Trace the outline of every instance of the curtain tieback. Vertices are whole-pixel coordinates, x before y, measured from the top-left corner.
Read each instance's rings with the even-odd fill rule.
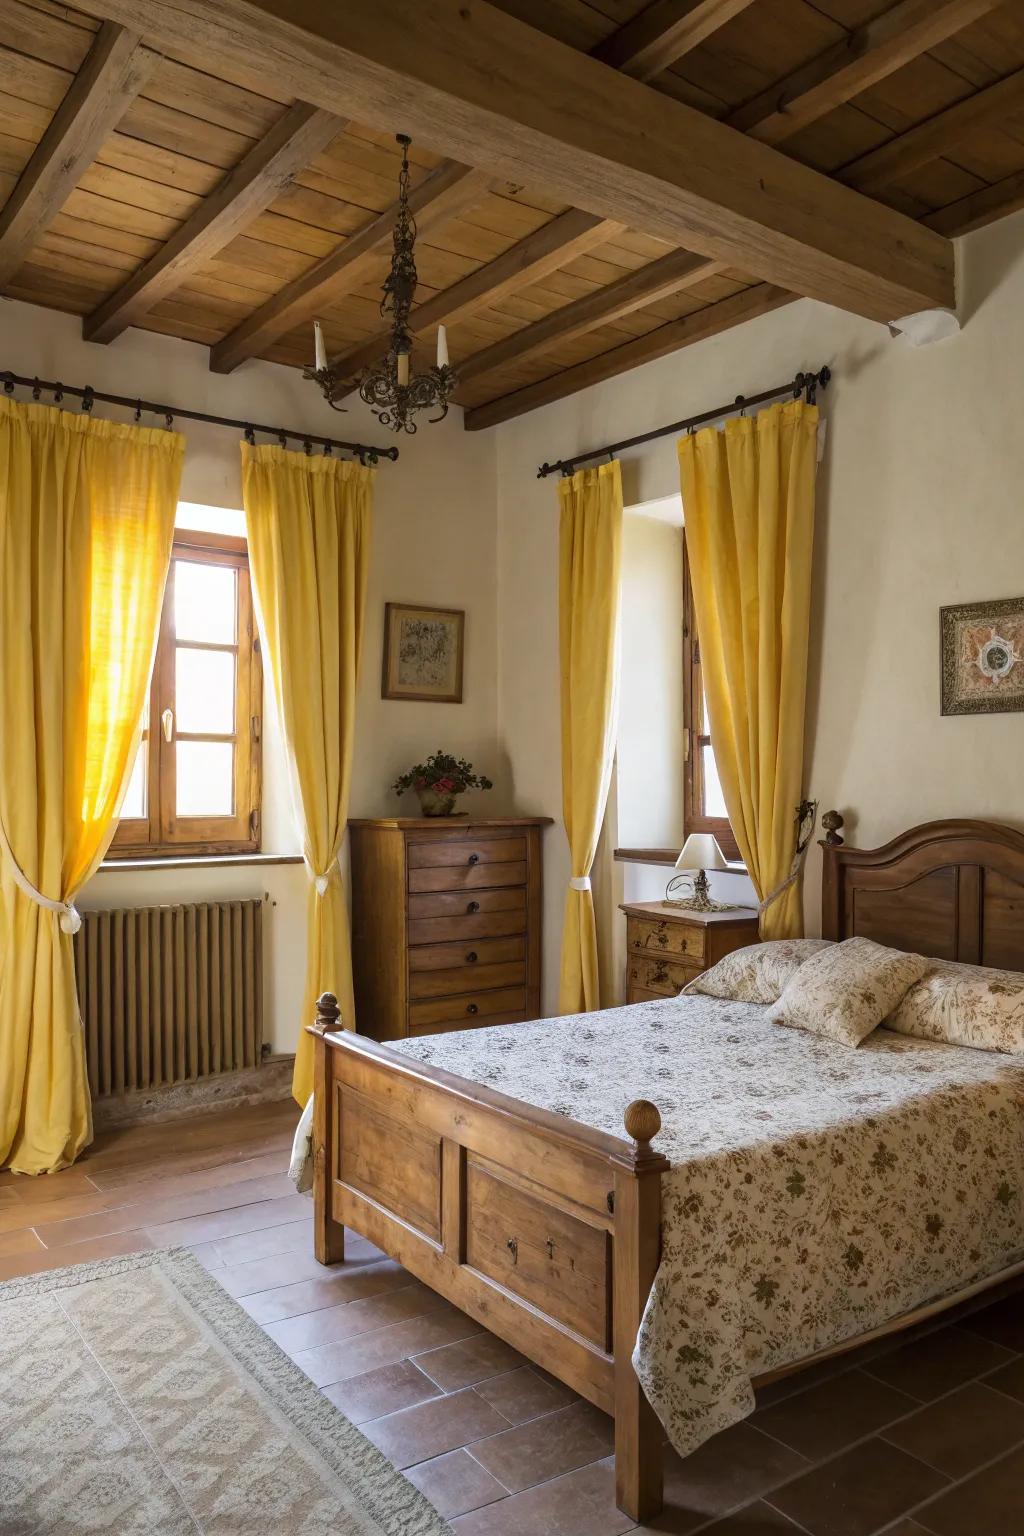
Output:
[[[592,889],[590,876],[570,877],[569,884],[571,889],[582,892],[590,891]]]
[[[15,882],[26,896],[44,909],[60,914],[59,925],[62,931],[72,935],[78,932],[82,925],[82,917],[72,901],[53,900],[47,897],[30,882],[20,867],[14,855],[2,824],[0,822],[0,850],[6,857],[10,863]]]
[[[336,855],[331,860],[323,873],[318,873],[310,863],[308,859],[304,859],[308,873],[313,881],[316,892],[319,897],[323,897],[326,893],[331,873],[338,860],[338,856]]]
[[[818,801],[803,801],[797,811],[797,844],[789,875],[763,900],[759,902],[758,912],[761,916],[794,884],[800,875],[817,821]]]

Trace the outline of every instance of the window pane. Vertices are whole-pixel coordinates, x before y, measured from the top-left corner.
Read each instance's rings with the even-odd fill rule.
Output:
[[[235,657],[233,652],[200,650],[178,647],[176,653],[175,693],[177,728],[180,732],[208,733],[230,735],[234,732]]]
[[[177,559],[175,563],[174,593],[175,633],[178,640],[192,640],[210,643],[233,644],[236,639],[236,572],[233,567],[203,564]]]
[[[143,819],[146,815],[146,791],[148,764],[148,743],[144,740],[140,745],[121,811],[121,819]]]
[[[704,796],[704,814],[709,817],[727,817],[727,811],[713,751],[711,746],[706,746],[701,749]]]
[[[180,742],[176,743],[176,815],[181,818],[229,816],[233,814],[233,768],[234,748],[230,743]]]

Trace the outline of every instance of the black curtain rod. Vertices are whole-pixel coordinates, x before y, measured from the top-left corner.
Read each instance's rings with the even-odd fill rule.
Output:
[[[572,458],[542,465],[538,468],[538,479],[557,472],[570,476],[578,464],[607,455],[612,458],[620,452],[670,434],[691,430],[752,406],[756,406],[788,396],[797,399],[804,393],[808,404],[815,403],[818,386],[825,390],[831,378],[831,370],[825,366],[816,372],[798,373],[792,381],[752,396],[739,395],[730,403],[627,439],[576,455]]]
[[[137,423],[144,412],[164,417],[165,425],[170,429],[177,417],[240,430],[250,443],[255,443],[255,433],[276,437],[282,446],[286,446],[289,440],[302,444],[308,454],[316,446],[323,447],[326,456],[334,450],[348,451],[355,455],[365,464],[376,464],[380,458],[396,461],[400,453],[397,447],[380,447],[319,436],[313,434],[259,424],[98,391],[89,386],[82,388],[20,375],[6,371],[0,374],[5,394],[11,395],[17,385],[31,388],[34,399],[38,401],[43,392],[52,393],[58,405],[65,394],[81,399],[83,411],[89,412],[96,401],[123,407],[134,410]]]

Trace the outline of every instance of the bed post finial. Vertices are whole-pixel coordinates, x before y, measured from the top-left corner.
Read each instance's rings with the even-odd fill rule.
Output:
[[[642,1153],[650,1151],[650,1141],[661,1130],[662,1120],[658,1109],[652,1102],[640,1099],[630,1103],[624,1112],[624,1122],[627,1133],[638,1145],[638,1151]]]
[[[317,999],[316,1006],[316,1019],[314,1027],[321,1034],[334,1031],[338,1029],[341,1017],[341,1013],[336,996],[330,992],[326,992]]]
[[[823,814],[822,823],[826,835],[822,843],[823,847],[834,847],[843,846],[844,840],[839,831],[844,827],[844,817],[836,810],[832,810]]]

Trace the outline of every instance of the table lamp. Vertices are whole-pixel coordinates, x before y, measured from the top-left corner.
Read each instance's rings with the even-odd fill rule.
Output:
[[[676,874],[669,880],[664,897],[664,904],[701,912],[733,910],[730,905],[711,899],[706,870],[727,871],[729,866],[713,834],[696,832],[687,837],[675,865]],[[691,887],[688,895],[674,894],[686,886]]]

